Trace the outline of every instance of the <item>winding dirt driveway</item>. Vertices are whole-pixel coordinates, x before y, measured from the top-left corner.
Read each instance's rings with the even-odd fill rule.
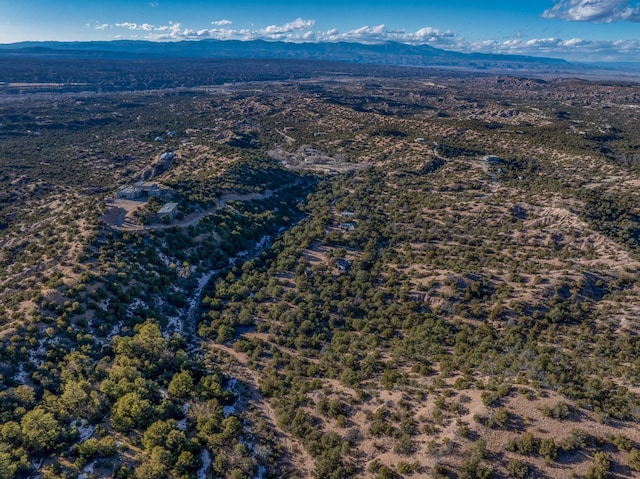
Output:
[[[203,210],[187,214],[183,220],[174,220],[171,224],[155,223],[148,225],[139,225],[131,221],[131,216],[135,210],[144,206],[146,201],[119,199],[112,199],[107,201],[106,206],[106,211],[101,220],[108,226],[119,231],[135,231],[140,232],[154,230],[171,228],[175,226],[184,228],[197,225],[200,220],[207,215],[219,209],[226,208],[228,201],[249,201],[268,198],[275,193],[269,189],[262,193],[254,193],[242,194],[232,191],[227,191],[223,192],[217,202],[216,206]]]

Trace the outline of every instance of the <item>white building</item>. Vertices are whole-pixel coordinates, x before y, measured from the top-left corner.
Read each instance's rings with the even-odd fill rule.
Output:
[[[162,219],[165,215],[171,220],[173,220],[178,212],[178,203],[167,203],[157,212],[157,219]]]

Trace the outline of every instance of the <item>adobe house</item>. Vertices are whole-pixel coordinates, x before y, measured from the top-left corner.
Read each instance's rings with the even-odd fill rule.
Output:
[[[117,197],[131,200],[146,197],[151,197],[153,196],[162,197],[162,191],[159,185],[154,182],[146,182],[140,181],[131,186],[125,186],[117,192]]]
[[[157,219],[162,219],[166,215],[170,221],[174,219],[178,212],[178,203],[166,203],[157,213]]]
[[[117,198],[133,200],[138,198],[139,196],[139,192],[135,187],[131,186],[126,186],[122,188],[117,192]]]

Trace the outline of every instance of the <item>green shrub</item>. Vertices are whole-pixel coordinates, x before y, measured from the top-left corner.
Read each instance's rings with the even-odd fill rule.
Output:
[[[511,477],[518,479],[523,479],[527,476],[529,472],[529,468],[527,464],[517,459],[511,459],[508,464],[507,469]]]
[[[640,450],[636,448],[632,448],[629,452],[628,463],[629,466],[633,471],[640,472]]]

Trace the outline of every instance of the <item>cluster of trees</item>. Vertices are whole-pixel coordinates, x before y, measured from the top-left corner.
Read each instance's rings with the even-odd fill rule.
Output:
[[[281,180],[277,194],[252,203],[235,202],[204,219],[198,226],[160,230],[149,234],[104,232],[97,234],[81,252],[85,265],[94,272],[81,274],[72,287],[66,285],[61,274],[52,271],[46,282],[57,291],[53,297],[38,295],[30,319],[7,343],[1,353],[4,390],[0,391],[0,412],[3,426],[0,435],[0,461],[4,478],[24,477],[43,459],[47,477],[71,477],[91,464],[120,477],[194,477],[203,466],[203,451],[210,451],[212,472],[221,477],[255,477],[259,462],[263,465],[277,457],[264,426],[254,425],[259,439],[248,433],[246,420],[224,410],[237,399],[213,361],[206,364],[197,348],[187,343],[189,337],[171,333],[169,317],[186,316],[187,300],[195,287],[198,272],[229,266],[229,257],[254,246],[258,240],[275,233],[302,217],[296,205],[313,181],[298,182],[290,172],[264,169],[265,186],[274,188]],[[231,183],[246,191],[252,187],[241,188],[241,172]],[[69,214],[79,214],[86,205],[70,209]],[[63,454],[71,460],[59,461]],[[246,175],[249,182],[257,177]]]
[[[247,474],[255,472],[256,465],[247,450],[237,447],[244,436],[242,422],[235,416],[223,413],[223,407],[236,401],[235,395],[225,384],[226,379],[220,372],[190,358],[186,351],[186,340],[180,336],[164,337],[156,321],[148,320],[135,327],[132,336],[115,336],[109,345],[108,354],[100,357],[88,352],[69,352],[54,363],[57,368],[48,372],[46,384],[39,384],[32,375],[35,387],[20,385],[0,393],[3,424],[0,435],[4,477],[13,478],[19,473],[31,471],[31,460],[61,454],[73,445],[71,455],[77,471],[95,461],[125,477],[147,478],[158,477],[193,477],[202,465],[200,455],[204,447],[224,459],[232,455],[243,458],[234,468]],[[120,457],[128,446],[117,446],[125,440],[134,442],[140,436],[143,451],[136,466]],[[89,437],[82,437],[83,431],[89,430]]]
[[[376,168],[349,178],[337,178],[314,193],[305,204],[309,219],[295,226],[274,243],[271,251],[230,269],[207,290],[199,333],[218,342],[234,341],[249,325],[269,334],[269,343],[239,338],[234,346],[251,357],[251,364],[262,370],[261,391],[274,399],[282,427],[300,439],[317,461],[316,475],[323,477],[329,449],[342,452],[330,463],[340,473],[353,466],[346,429],[340,433],[332,447],[318,427],[329,414],[329,400],[311,400],[309,393],[322,387],[322,378],[335,380],[365,396],[367,391],[408,387],[413,384],[404,367],[426,379],[438,371],[442,379],[462,375],[456,385],[462,390],[481,386],[488,407],[498,407],[511,394],[513,382],[523,382],[539,390],[554,389],[581,407],[624,420],[636,420],[636,394],[608,379],[613,367],[625,379],[637,374],[623,364],[637,364],[632,331],[619,331],[613,336],[595,303],[603,297],[585,297],[585,286],[570,279],[531,303],[516,301],[519,287],[509,286],[490,270],[511,271],[517,285],[519,273],[525,271],[521,257],[508,251],[514,246],[509,231],[521,224],[526,215],[508,213],[509,224],[503,225],[503,209],[481,221],[463,213],[449,198],[433,194],[415,195],[438,185],[442,169],[431,171],[431,184],[426,178],[387,176]],[[412,451],[411,428],[397,428],[383,416],[374,416],[367,434],[384,434],[397,439],[401,451]],[[513,443],[513,451],[535,452],[552,461],[558,456],[558,446],[547,441],[525,438]],[[357,230],[327,233],[339,211],[356,211]],[[321,245],[329,252],[323,262],[311,264],[305,251]],[[348,253],[354,257],[351,270],[338,274],[332,262]],[[525,261],[537,262],[553,252],[542,244],[538,259],[534,248]],[[547,412],[561,421],[569,413],[565,402]],[[343,426],[349,423],[352,408],[339,408],[335,415]],[[577,341],[589,347],[588,357],[575,358]],[[429,276],[409,271],[417,265],[433,272]],[[421,242],[410,256],[402,250],[410,243]],[[503,420],[496,415],[494,423],[509,429],[509,417]],[[433,278],[427,287],[419,288],[419,277]],[[425,298],[447,301],[433,308]],[[525,469],[515,462],[510,467],[516,475]],[[470,224],[483,242],[469,236]],[[428,207],[428,220],[416,213]],[[448,239],[452,246],[442,247],[437,243]],[[470,470],[482,463],[481,459],[466,469]],[[451,272],[444,279],[439,269]],[[484,377],[492,378],[487,385],[480,380]]]

